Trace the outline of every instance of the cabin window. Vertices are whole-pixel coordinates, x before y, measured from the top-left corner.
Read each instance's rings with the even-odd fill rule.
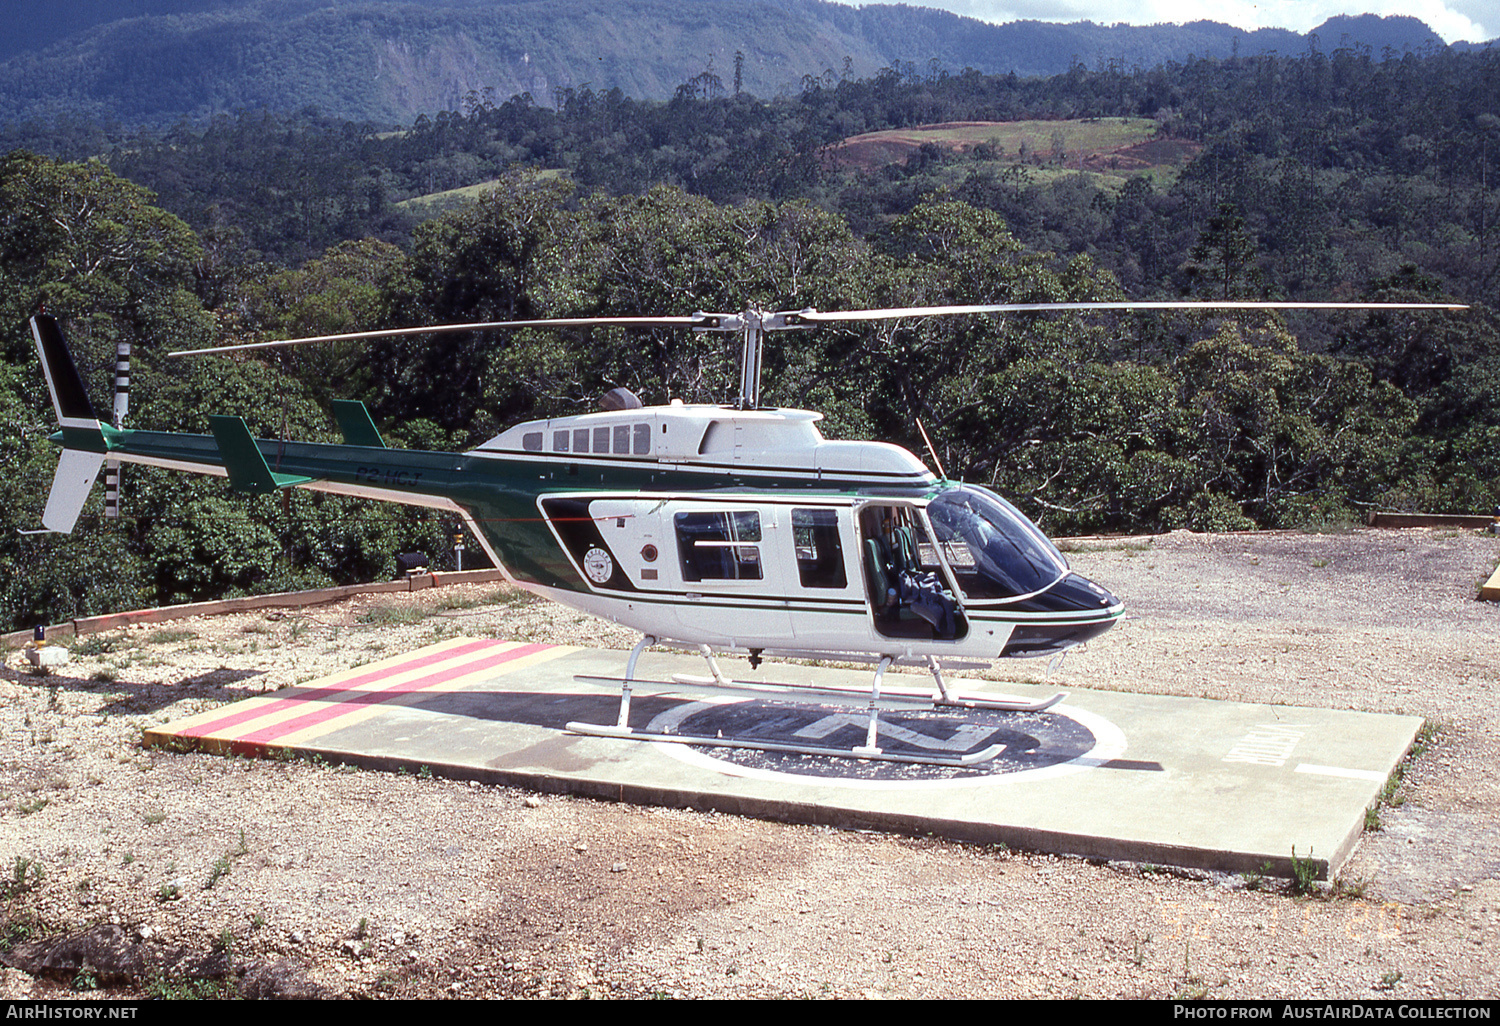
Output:
[[[760,552],[761,530],[759,513],[752,511],[732,512],[696,512],[675,514],[674,521],[683,579],[690,582],[710,580],[762,580]]]
[[[590,451],[589,446],[589,429],[584,428],[574,430],[573,435],[573,447],[575,452],[587,454]]]
[[[838,515],[835,509],[793,509],[792,514],[793,537],[800,582],[804,588],[845,588],[847,581],[838,527]]]
[[[529,432],[522,435],[523,450],[528,451],[541,451],[543,447],[543,436],[542,432]]]
[[[613,428],[613,452],[617,455],[630,455],[630,425],[618,425]]]
[[[610,451],[610,427],[599,427],[594,429],[593,434],[593,453],[606,454]]]
[[[651,450],[651,426],[647,423],[633,425],[633,455],[649,455]]]
[[[554,431],[554,451],[559,452],[569,452],[569,432],[565,430]]]

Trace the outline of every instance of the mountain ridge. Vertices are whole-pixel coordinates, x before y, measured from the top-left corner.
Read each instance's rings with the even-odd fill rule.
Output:
[[[23,50],[0,51],[0,122],[72,113],[134,125],[165,124],[247,109],[295,110],[313,106],[337,118],[406,124],[420,114],[460,108],[471,97],[529,94],[538,103],[553,104],[570,90],[588,88],[648,99],[667,99],[685,83],[706,93],[736,88],[764,98],[892,68],[909,78],[973,70],[1030,77],[1062,73],[1074,65],[1142,67],[1187,59],[1302,52],[1309,48],[1368,47],[1376,56],[1445,45],[1425,24],[1411,17],[1337,16],[1305,35],[1275,28],[1250,32],[1211,21],[1147,26],[1015,22],[998,26],[938,10],[900,5],[845,6],[820,0],[237,0],[130,0],[130,17],[108,18],[124,5],[87,0],[58,14],[35,0],[20,0]]]

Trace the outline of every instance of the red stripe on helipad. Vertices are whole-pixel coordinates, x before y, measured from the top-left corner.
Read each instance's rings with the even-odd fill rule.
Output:
[[[326,706],[303,715],[235,738],[241,742],[268,742],[333,718],[354,712],[363,707],[384,702],[430,688],[435,685],[554,647],[538,644],[528,644],[437,672],[383,690],[346,693]]]
[[[389,677],[505,643],[487,639],[481,639],[438,652],[414,657],[400,663],[365,672],[342,681],[335,685],[298,693],[294,696],[270,701],[262,704],[251,703],[251,708],[243,709],[212,721],[175,732],[184,736],[205,736],[281,710],[298,706],[304,703],[342,694],[351,689]]]

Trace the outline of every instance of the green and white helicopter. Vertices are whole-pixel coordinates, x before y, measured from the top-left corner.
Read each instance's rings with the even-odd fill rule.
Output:
[[[462,519],[495,564],[517,587],[642,632],[621,678],[589,678],[622,686],[616,725],[569,723],[570,731],[606,736],[944,765],[972,765],[995,757],[998,747],[958,757],[884,751],[878,740],[880,703],[1040,712],[1065,696],[1036,701],[957,690],[943,670],[982,668],[1003,657],[1055,657],[1113,627],[1125,607],[1109,590],[1071,571],[1065,557],[1026,516],[994,492],[932,473],[916,455],[891,443],[825,440],[814,411],[763,408],[758,400],[761,356],[766,333],[843,322],[1058,310],[1388,308],[1395,304],[1185,303],[1121,302],[975,305],[829,312],[805,310],[651,318],[576,318],[434,326],[194,350],[191,355],[398,335],[599,325],[739,333],[744,338],[740,397],[733,405],[645,405],[623,388],[607,394],[600,412],[521,423],[464,453],[388,449],[361,402],[334,402],[343,445],[255,439],[239,416],[209,416],[209,435],[148,432],[100,424],[55,319],[39,313],[30,322],[62,431],[52,438],[63,450],[42,522],[46,530],[70,532],[105,459],[227,477],[234,490],[259,495],[294,487],[448,510]],[[747,654],[754,668],[763,656],[874,662],[869,689],[811,689],[836,701],[869,703],[865,743],[847,748],[649,732],[628,723],[637,661],[645,647],[658,643],[698,650],[708,662],[710,677],[674,677],[675,688],[716,688],[763,697],[762,684],[727,680],[715,653]],[[895,664],[924,666],[937,689],[881,688],[886,669]]]

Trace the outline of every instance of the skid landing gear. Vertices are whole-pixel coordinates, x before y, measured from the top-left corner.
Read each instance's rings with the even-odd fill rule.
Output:
[[[894,708],[943,708],[1024,712],[1041,712],[1061,702],[1066,696],[1060,693],[1039,701],[1006,696],[959,693],[945,679],[937,659],[928,657],[928,667],[937,685],[937,691],[895,687],[882,692],[883,677],[895,658],[888,655],[880,657],[869,689],[847,686],[735,681],[724,676],[711,649],[706,644],[699,647],[712,675],[705,677],[676,673],[670,682],[640,681],[635,672],[640,653],[658,640],[648,634],[632,649],[623,678],[578,675],[577,682],[621,686],[621,702],[617,722],[614,726],[576,722],[566,724],[570,732],[592,736],[855,759],[951,767],[969,767],[989,762],[1001,754],[1005,746],[996,744],[961,756],[930,755],[887,751],[879,746],[879,714],[882,701]],[[646,684],[656,689],[689,688],[758,699],[770,694],[807,693],[822,695],[847,704],[868,694],[865,744],[846,748],[732,737],[671,733],[633,728],[628,723],[633,686]]]

